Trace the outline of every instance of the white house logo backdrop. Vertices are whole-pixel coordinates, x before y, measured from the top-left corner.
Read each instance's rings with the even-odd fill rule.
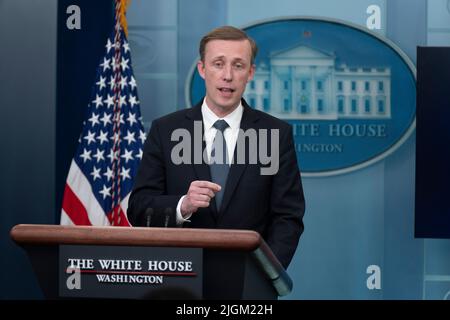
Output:
[[[367,166],[385,157],[402,144],[415,128],[415,68],[402,52],[387,40],[365,29],[340,22],[307,18],[297,18],[271,21],[244,28],[248,34],[256,40],[259,48],[254,79],[248,83],[244,97],[251,106],[271,114],[292,124],[299,164],[305,176],[319,176],[343,173]],[[205,92],[203,81],[194,68],[186,90],[188,103],[193,105],[200,101]]]

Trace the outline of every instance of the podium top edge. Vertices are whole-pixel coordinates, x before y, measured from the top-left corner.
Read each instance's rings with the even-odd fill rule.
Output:
[[[174,247],[195,247],[209,249],[227,249],[247,251],[253,251],[260,247],[266,245],[259,233],[250,230],[173,228],[159,228],[96,226],[72,226],[19,224],[13,227],[10,232],[11,237],[18,245],[58,245],[62,244],[93,245],[149,246]]]

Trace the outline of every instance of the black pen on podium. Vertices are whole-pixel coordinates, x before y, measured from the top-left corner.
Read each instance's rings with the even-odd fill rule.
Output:
[[[147,208],[145,212],[146,216],[146,227],[150,227],[151,223],[151,219],[153,214],[153,209],[151,208]]]
[[[168,227],[168,225],[170,217],[172,210],[171,208],[166,208],[164,212],[165,212],[165,220],[164,227]]]

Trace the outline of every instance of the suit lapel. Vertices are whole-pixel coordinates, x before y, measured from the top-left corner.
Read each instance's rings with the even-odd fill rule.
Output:
[[[221,207],[220,210],[220,216],[225,212],[240,179],[246,168],[248,163],[248,159],[247,158],[244,164],[238,164],[237,161],[237,143],[234,150],[233,163],[230,168],[225,189]],[[253,125],[258,119],[257,113],[252,110],[242,98],[242,102],[244,109],[240,125],[241,130],[245,131],[253,127]],[[249,148],[246,144],[245,150],[246,154],[246,159],[249,155]],[[241,131],[238,135],[241,136]],[[238,139],[239,142],[239,136]]]

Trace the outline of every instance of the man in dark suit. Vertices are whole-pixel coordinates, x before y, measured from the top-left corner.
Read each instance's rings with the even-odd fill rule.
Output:
[[[287,268],[296,250],[300,236],[303,231],[304,197],[296,156],[291,126],[285,122],[250,107],[242,98],[246,85],[253,77],[255,70],[254,60],[257,52],[257,47],[254,41],[239,29],[227,26],[215,29],[202,38],[200,45],[200,60],[197,65],[199,73],[206,82],[206,96],[199,104],[192,108],[178,111],[153,121],[152,126],[145,144],[143,156],[129,201],[128,217],[132,225],[255,230],[260,233],[283,266]],[[255,154],[260,157],[255,161]]]

